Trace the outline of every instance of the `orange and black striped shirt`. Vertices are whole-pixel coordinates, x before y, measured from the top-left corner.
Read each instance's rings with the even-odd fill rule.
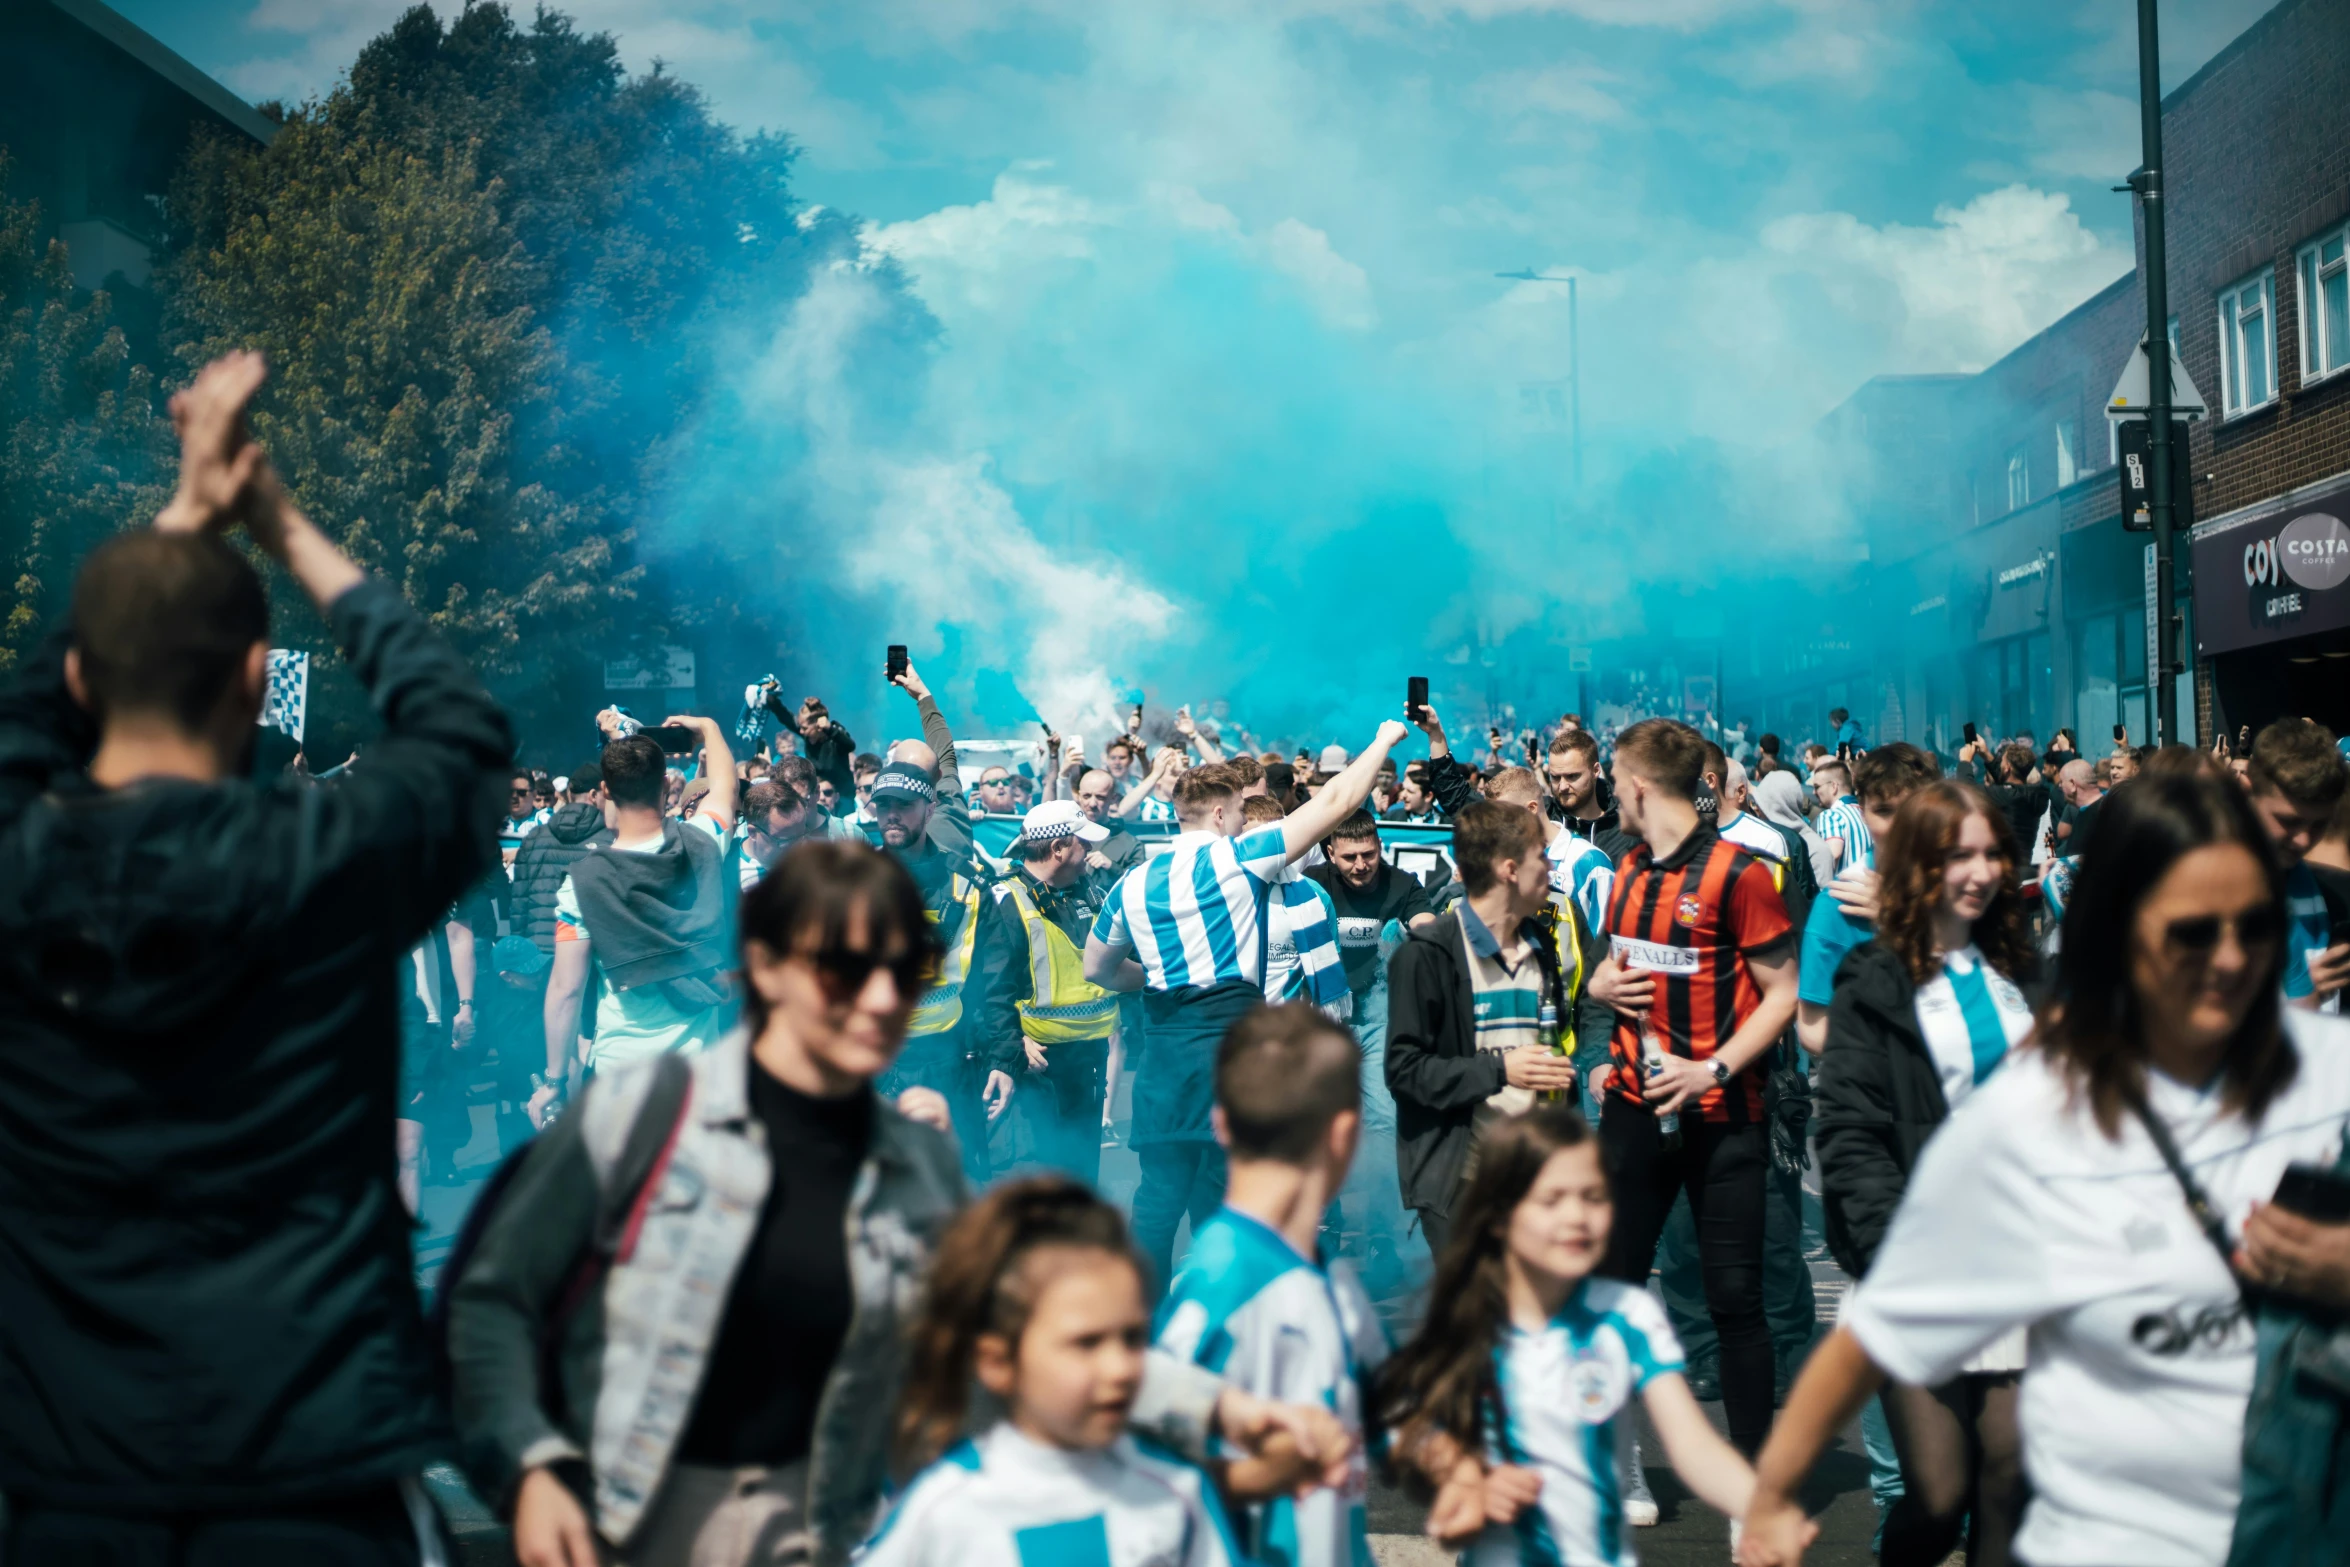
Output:
[[[1710,1058],[1760,1003],[1760,993],[1744,958],[1786,942],[1793,930],[1769,862],[1722,837],[1702,822],[1672,854],[1659,860],[1644,842],[1619,859],[1607,924],[1611,954],[1622,968],[1649,973],[1657,987],[1648,1021],[1669,1053],[1702,1062]],[[1749,1070],[1698,1099],[1697,1111],[1706,1121],[1745,1125],[1763,1119],[1761,1073]],[[1642,1103],[1640,1018],[1620,1013],[1611,1044],[1614,1094],[1632,1103]]]

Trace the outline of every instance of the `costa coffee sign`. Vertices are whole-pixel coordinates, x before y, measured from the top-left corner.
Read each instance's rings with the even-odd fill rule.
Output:
[[[2350,626],[2350,520],[2350,489],[2311,504],[2208,534],[2194,543],[2196,636],[2199,652],[2216,653]]]

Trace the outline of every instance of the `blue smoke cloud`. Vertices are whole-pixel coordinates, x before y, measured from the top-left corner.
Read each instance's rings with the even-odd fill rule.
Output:
[[[984,8],[916,0],[780,6],[725,0],[578,0],[575,15],[708,90],[725,118],[803,139],[802,194],[865,218],[865,251],[765,317],[740,322],[736,372],[646,544],[675,568],[763,551],[761,569],[724,568],[787,627],[783,676],[827,693],[864,736],[909,727],[876,686],[882,644],[903,640],[967,727],[1005,729],[1036,716],[1099,736],[1136,686],[1162,706],[1220,701],[1265,739],[1359,741],[1408,673],[1429,674],[1458,731],[1503,703],[1549,713],[1566,704],[1565,649],[1591,643],[1658,669],[1742,614],[1799,618],[1856,549],[1832,460],[1808,440],[1815,422],[1872,374],[1980,367],[2130,267],[2129,207],[2106,190],[2135,160],[2129,15],[2102,0],[1431,0],[1427,4],[1030,0]],[[307,7],[233,0],[123,0],[132,17],[253,95],[319,90],[401,0]],[[2166,54],[2175,83],[2266,8],[2266,0],[2167,7]],[[1559,393],[1571,358],[1563,287],[1494,277],[1525,266],[1579,276],[1585,483],[1573,486]],[[939,328],[920,353],[887,346],[893,264]]]

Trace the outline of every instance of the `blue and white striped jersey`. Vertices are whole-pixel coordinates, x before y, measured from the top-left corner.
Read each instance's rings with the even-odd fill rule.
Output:
[[[1858,867],[1874,868],[1873,851],[1873,835],[1863,815],[1857,797],[1847,795],[1821,813],[1817,829],[1823,838],[1843,843],[1844,849],[1837,866],[1838,872]]]
[[[1006,1421],[955,1448],[915,1477],[853,1560],[860,1567],[1246,1567],[1216,1493],[1199,1469],[1127,1435],[1103,1450],[1069,1451],[1037,1442]]]
[[[1614,878],[1614,862],[1590,840],[1568,831],[1555,829],[1545,853],[1550,862],[1550,882],[1555,897],[1573,902],[1584,918],[1586,930],[1603,931]]]
[[[1984,963],[1980,950],[1971,944],[1945,955],[1942,971],[1917,988],[1914,1008],[1922,1037],[1940,1079],[1948,1109],[1954,1112],[1967,1096],[1996,1069],[2011,1047],[2022,1042],[2031,1032],[2033,1018],[2030,1006],[2014,984]]]
[[[1299,1254],[1282,1235],[1250,1216],[1226,1207],[1202,1225],[1160,1311],[1157,1345],[1217,1372],[1228,1382],[1263,1397],[1326,1406],[1353,1432],[1362,1432],[1363,1381],[1389,1354],[1385,1330],[1351,1268],[1342,1260],[1320,1264]],[[1317,1488],[1302,1499],[1283,1497],[1250,1508],[1251,1557],[1283,1567],[1371,1567],[1366,1508],[1368,1465],[1358,1456],[1344,1489]]]
[[[1230,839],[1205,830],[1178,834],[1167,853],[1137,864],[1118,882],[1091,932],[1111,948],[1132,952],[1145,971],[1147,989],[1162,991],[1237,981],[1261,987],[1265,964],[1267,899],[1288,858],[1282,830],[1277,824]]]
[[[1616,1416],[1657,1376],[1683,1371],[1683,1355],[1660,1304],[1644,1290],[1616,1281],[1586,1278],[1545,1329],[1531,1334],[1512,1329],[1494,1352],[1503,1423],[1488,1439],[1491,1461],[1534,1468],[1543,1480],[1540,1500],[1509,1525],[1488,1526],[1461,1559],[1466,1567],[1633,1567],[1637,1560],[1623,1516],[1623,1482],[1617,1466]]]

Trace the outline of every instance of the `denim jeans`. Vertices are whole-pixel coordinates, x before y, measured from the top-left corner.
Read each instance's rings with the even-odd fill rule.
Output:
[[[1148,1281],[1153,1300],[1163,1297],[1172,1278],[1175,1236],[1187,1214],[1194,1230],[1222,1205],[1228,1175],[1223,1150],[1212,1142],[1160,1142],[1137,1149],[1141,1178],[1133,1201],[1132,1226],[1135,1242],[1150,1272]]]

